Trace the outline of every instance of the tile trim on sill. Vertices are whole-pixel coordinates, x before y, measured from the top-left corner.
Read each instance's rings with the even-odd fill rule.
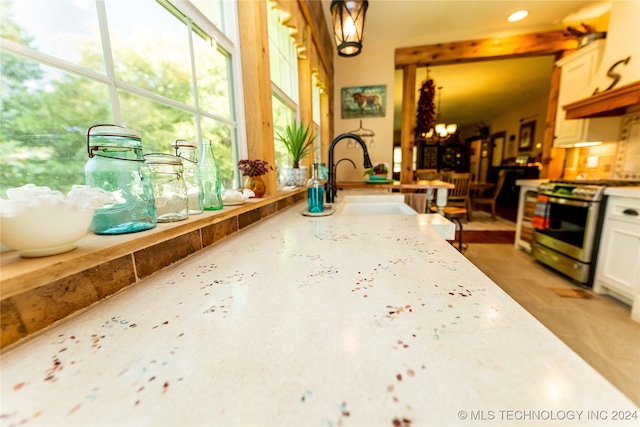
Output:
[[[155,272],[167,267],[262,219],[302,201],[306,194],[306,188],[288,192],[280,192],[273,196],[214,212],[207,212],[176,223],[160,224],[155,228],[142,233],[116,236],[98,236],[89,234],[79,241],[77,249],[67,253],[45,258],[21,259],[16,252],[3,253],[1,259],[2,274],[0,278],[1,320],[1,331],[0,350],[8,346],[130,285],[137,283]]]

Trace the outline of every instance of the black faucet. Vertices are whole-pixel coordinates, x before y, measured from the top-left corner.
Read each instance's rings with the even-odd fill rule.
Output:
[[[354,169],[356,169],[356,165],[355,164],[351,159],[347,158],[343,158],[339,160],[338,160],[335,165],[334,170],[337,176],[337,169],[339,164],[343,161],[347,161],[351,163],[353,165]]]
[[[328,160],[329,164],[328,169],[328,180],[326,194],[326,203],[335,203],[335,196],[337,192],[337,188],[335,184],[335,170],[336,166],[333,161],[334,157],[334,147],[341,139],[351,138],[357,141],[362,146],[364,161],[364,168],[371,168],[372,164],[368,154],[367,148],[365,143],[360,136],[350,133],[345,133],[337,136],[330,144],[328,154]]]

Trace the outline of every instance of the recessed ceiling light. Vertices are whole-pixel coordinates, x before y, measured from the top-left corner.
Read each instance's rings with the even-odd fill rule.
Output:
[[[528,15],[528,11],[524,10],[523,10],[512,13],[508,18],[508,22],[517,22],[523,19]]]

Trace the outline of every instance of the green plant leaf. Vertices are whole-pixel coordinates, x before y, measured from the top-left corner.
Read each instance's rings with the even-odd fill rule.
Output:
[[[366,175],[387,174],[388,170],[387,166],[383,163],[380,163],[375,165],[371,168],[367,169],[364,171],[364,175]]]
[[[279,141],[283,142],[292,159],[294,168],[299,167],[299,161],[309,153],[313,148],[313,143],[315,136],[310,136],[311,126],[309,123],[306,127],[301,123],[295,121],[294,123],[288,124],[284,130],[285,131],[276,131],[276,137]]]

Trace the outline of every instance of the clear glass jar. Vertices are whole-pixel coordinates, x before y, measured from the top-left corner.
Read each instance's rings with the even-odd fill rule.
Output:
[[[223,208],[223,203],[221,193],[221,181],[219,175],[219,170],[216,162],[212,145],[210,141],[203,140],[203,150],[200,164],[201,180],[203,188],[203,196],[204,200],[203,205],[203,210],[218,210]]]
[[[320,180],[326,181],[328,178],[328,171],[327,167],[325,163],[319,163],[319,168],[318,166],[319,172],[319,176]]]
[[[324,184],[320,178],[319,173],[319,167],[318,163],[313,163],[313,174],[312,178],[308,180],[307,184],[308,202],[308,211],[311,213],[322,213],[324,210]]]
[[[177,156],[161,153],[151,153],[143,156],[151,171],[153,189],[155,197],[156,213],[158,222],[171,222],[183,220],[188,218],[188,209],[187,188],[183,176],[183,165],[181,160]]]
[[[142,156],[142,143],[140,135],[137,131],[108,123],[90,127],[87,132],[87,148],[89,158],[84,167],[85,179],[87,185],[111,192],[116,202],[95,211],[90,229],[94,233],[107,235],[137,232],[154,228],[157,223],[155,200],[152,186],[151,173]]]
[[[176,156],[182,160],[183,168],[183,177],[187,188],[188,210],[189,215],[199,214],[203,212],[203,195],[201,178],[197,155],[197,148],[195,144],[185,140],[175,140],[172,145]]]

